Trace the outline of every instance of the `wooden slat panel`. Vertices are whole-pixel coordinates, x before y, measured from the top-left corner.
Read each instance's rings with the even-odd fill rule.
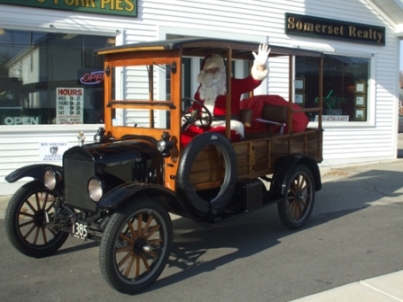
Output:
[[[223,158],[222,153],[213,146],[204,149],[199,153],[194,162],[192,166],[190,178],[191,183],[195,190],[216,188],[222,185],[225,175],[225,163]]]
[[[318,162],[322,162],[322,132],[319,130],[308,130],[308,131],[291,135],[279,135],[267,136],[263,138],[256,134],[257,139],[251,139],[238,142],[233,144],[237,157],[237,166],[238,178],[254,178],[273,173],[275,167],[279,159],[289,154],[306,154],[311,156]]]

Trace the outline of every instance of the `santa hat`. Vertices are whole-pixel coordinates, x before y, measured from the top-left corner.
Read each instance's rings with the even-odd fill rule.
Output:
[[[215,54],[211,54],[207,56],[206,56],[202,64],[201,69],[202,70],[208,70],[214,68],[225,68],[224,60],[221,55]]]
[[[221,70],[225,70],[225,65],[223,57],[217,54],[210,54],[205,57],[201,65],[201,72],[198,74],[197,79],[198,83],[201,83],[205,72],[206,71],[213,68],[218,68]]]
[[[224,60],[222,56],[218,54],[211,54],[207,56],[206,56],[203,61],[201,67],[201,71],[204,71],[215,68],[219,68],[220,70],[225,69],[225,65]],[[252,77],[256,80],[262,81],[263,80],[268,76],[269,70],[269,69],[260,70],[256,67],[263,64],[255,61],[254,59],[253,65],[251,69],[251,73]],[[199,76],[198,78],[198,82],[200,82]]]

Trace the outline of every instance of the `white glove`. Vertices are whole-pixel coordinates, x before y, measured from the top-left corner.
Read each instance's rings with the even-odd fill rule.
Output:
[[[269,49],[267,44],[262,44],[259,46],[258,53],[257,55],[255,52],[252,52],[253,56],[254,56],[255,62],[253,62],[257,65],[266,65],[271,49],[270,48]]]

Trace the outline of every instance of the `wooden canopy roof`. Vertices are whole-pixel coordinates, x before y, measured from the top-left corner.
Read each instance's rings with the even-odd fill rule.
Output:
[[[104,55],[120,53],[138,52],[157,51],[162,51],[180,49],[183,56],[198,56],[203,57],[212,53],[216,53],[224,55],[228,50],[232,50],[232,58],[253,60],[252,51],[258,52],[259,43],[253,42],[248,42],[232,40],[215,39],[209,38],[183,38],[181,39],[161,40],[159,41],[143,42],[112,47],[94,50],[96,55]],[[291,48],[269,45],[271,49],[270,56],[282,56],[287,55],[298,56],[323,57],[323,53],[296,48]]]

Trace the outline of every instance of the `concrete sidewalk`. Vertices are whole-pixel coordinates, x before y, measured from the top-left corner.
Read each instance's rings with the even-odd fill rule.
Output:
[[[291,301],[292,302],[337,302],[341,301],[346,302],[390,302],[403,301],[403,271],[399,271],[397,272],[360,281],[349,284],[326,291]]]

